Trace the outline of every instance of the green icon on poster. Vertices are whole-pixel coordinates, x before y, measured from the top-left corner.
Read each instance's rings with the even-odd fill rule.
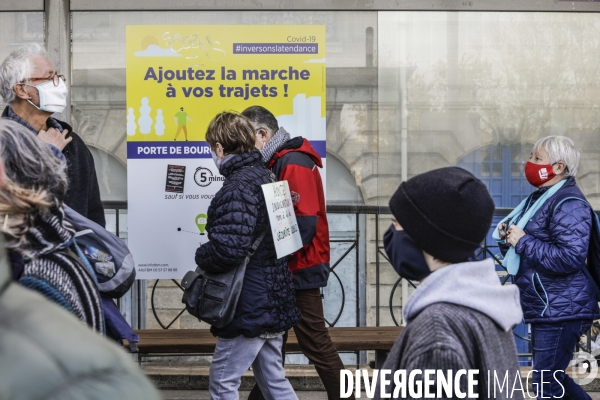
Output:
[[[197,215],[195,221],[197,226],[199,230],[201,235],[204,235],[205,233],[205,229],[207,221],[207,215],[202,213]]]

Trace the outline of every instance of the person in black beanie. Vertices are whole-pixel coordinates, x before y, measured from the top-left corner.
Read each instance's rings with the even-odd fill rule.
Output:
[[[389,205],[394,218],[393,223],[384,235],[385,250],[393,267],[403,278],[422,282],[402,307],[407,324],[391,351],[382,370],[390,370],[393,376],[395,371],[405,370],[407,378],[413,370],[427,370],[442,371],[447,380],[449,372],[453,380],[450,387],[438,387],[438,380],[419,373],[416,379],[421,384],[397,386],[394,379],[380,375],[375,399],[387,392],[393,398],[424,398],[429,393],[445,398],[455,398],[464,393],[470,398],[478,394],[478,399],[523,399],[522,391],[513,392],[509,384],[488,392],[494,383],[494,372],[502,381],[507,374],[511,383],[520,372],[515,344],[511,329],[522,320],[518,289],[513,286],[502,286],[495,271],[493,259],[475,261],[475,252],[485,238],[492,222],[494,204],[484,184],[469,172],[458,167],[447,167],[420,174],[401,184],[390,200]],[[459,378],[459,385],[455,385],[454,378],[460,370],[479,370],[473,385],[465,375]]]

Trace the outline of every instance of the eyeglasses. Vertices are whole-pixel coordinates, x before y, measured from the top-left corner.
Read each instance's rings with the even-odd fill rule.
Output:
[[[55,73],[52,77],[33,77],[26,79],[29,81],[39,80],[52,81],[55,87],[56,85],[56,88],[59,84],[61,78],[66,83],[66,79],[64,75],[60,75]],[[20,82],[23,83],[25,82]]]

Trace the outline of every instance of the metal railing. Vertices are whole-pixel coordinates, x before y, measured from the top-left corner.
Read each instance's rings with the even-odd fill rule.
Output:
[[[344,206],[330,206],[326,209],[328,213],[346,214],[354,214],[356,223],[355,235],[353,239],[332,239],[329,243],[345,243],[350,245],[339,258],[333,262],[330,268],[330,279],[336,279],[341,289],[341,302],[339,311],[335,317],[331,322],[326,319],[326,323],[331,327],[336,326],[344,311],[346,295],[346,290],[342,281],[336,269],[346,258],[353,250],[357,253],[355,258],[356,268],[356,292],[359,293],[359,257],[358,257],[360,233],[359,224],[359,218],[360,212],[355,210],[351,212]],[[164,329],[169,329],[186,311],[185,307],[167,324],[163,323],[158,314],[155,302],[155,296],[156,290],[159,280],[156,280],[153,285],[150,298],[151,302],[151,310],[158,324]],[[357,303],[356,318],[356,326],[360,326],[359,315],[359,306]],[[173,279],[171,280],[183,293],[183,288],[177,280]]]
[[[346,291],[342,280],[335,269],[353,252],[355,253],[356,291],[357,302],[356,307],[356,326],[364,325],[364,318],[361,322],[361,307],[367,306],[359,304],[361,286],[364,282],[360,278],[359,274],[361,269],[360,258],[361,241],[369,241],[363,226],[362,230],[359,222],[361,217],[370,215],[374,217],[375,228],[374,237],[376,251],[375,256],[375,304],[376,310],[375,325],[380,327],[382,307],[380,303],[381,297],[381,270],[383,261],[390,263],[380,240],[381,235],[380,216],[391,215],[389,207],[370,206],[327,205],[327,214],[347,214],[355,216],[355,228],[354,237],[350,239],[332,239],[330,243],[348,243],[348,247],[339,258],[332,263],[330,278],[338,280],[341,290],[341,303],[339,311],[333,321],[326,321],[329,326],[335,326],[338,322],[344,311]],[[499,248],[497,243],[484,242],[476,253],[476,259],[493,258],[495,263],[500,268],[499,277],[503,286],[511,277],[502,266],[501,259],[492,251]],[[150,297],[152,312],[158,324],[164,329],[169,329],[185,311],[185,307],[168,323],[163,322],[158,315],[155,303],[155,294],[159,280],[155,280]],[[393,284],[389,298],[388,305],[389,312],[395,325],[400,325],[394,313],[394,307],[393,300],[399,286],[404,278],[398,278]],[[119,212],[127,209],[127,202],[112,202],[108,201],[103,203],[105,210],[114,210],[116,213],[117,235],[119,231]],[[505,217],[511,212],[512,208],[495,208],[494,217]],[[527,342],[531,340],[514,332],[515,336],[519,339]],[[520,353],[518,357],[530,357],[531,353]],[[172,280],[179,289],[184,290],[177,280]],[[418,286],[407,279],[408,284],[414,288]],[[590,336],[588,332],[588,348],[590,348]],[[138,310],[140,314],[146,310]]]
[[[388,259],[380,242],[381,230],[379,218],[383,215],[391,215],[389,207],[367,206],[327,205],[328,214],[349,214],[355,216],[355,236],[352,240],[342,239],[332,239],[330,243],[346,243],[350,245],[342,255],[332,264],[330,276],[337,280],[341,289],[341,304],[338,314],[331,322],[327,320],[328,326],[336,326],[344,310],[346,291],[340,277],[335,270],[346,258],[351,252],[355,251],[356,273],[356,294],[360,291],[358,274],[359,268],[359,244],[361,232],[359,226],[360,215],[370,215],[375,216],[375,240],[376,252],[375,269],[376,327],[381,325],[381,271],[382,259],[389,263]],[[151,302],[151,310],[158,324],[164,329],[169,329],[185,311],[185,307],[169,322],[163,322],[157,312],[155,301],[155,293],[160,280],[156,280],[153,285],[150,298]],[[116,214],[116,229],[119,233],[119,212],[127,209],[127,202],[122,201],[118,202],[108,201],[103,203],[106,210],[114,210]],[[400,325],[394,314],[394,296],[403,278],[398,278],[393,285],[388,304],[389,311],[393,321],[396,325]],[[489,249],[499,246],[484,242],[477,255],[479,256],[483,254],[494,258],[497,264],[501,266],[500,261]],[[496,208],[494,216],[504,217],[509,214],[512,209],[506,208]],[[357,326],[360,326],[359,315],[359,306],[357,303]],[[184,290],[176,279],[171,280],[182,291]],[[416,289],[416,285],[407,279],[408,284]],[[507,274],[502,284],[506,283]]]

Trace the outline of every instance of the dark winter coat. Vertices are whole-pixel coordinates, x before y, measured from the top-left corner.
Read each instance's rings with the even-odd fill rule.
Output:
[[[9,269],[4,254],[4,238],[0,234],[0,372],[0,399],[25,400],[101,400],[116,399],[139,400],[157,400],[163,398],[140,369],[136,367],[127,353],[98,334],[65,310],[37,293],[11,281]]]
[[[105,227],[105,221],[104,210],[101,201],[100,192],[93,157],[83,140],[74,132],[71,126],[64,122],[50,117],[47,124],[50,127],[56,127],[62,130],[67,129],[69,132],[67,136],[73,139],[62,151],[67,161],[67,173],[69,184],[67,192],[64,201],[67,205],[85,217]],[[23,120],[12,119],[22,124],[37,134],[37,131]],[[9,107],[7,106],[2,114],[2,118],[9,118],[8,113]]]
[[[289,259],[289,268],[293,275],[293,282],[297,290],[320,288],[327,286],[330,269],[330,250],[329,231],[323,185],[319,169],[323,167],[320,155],[314,150],[309,141],[299,136],[286,142],[272,158],[269,167],[280,181],[287,180],[289,185],[296,216],[303,243],[303,247]]]
[[[216,272],[223,272],[233,269],[243,262],[256,238],[265,230],[271,231],[264,197],[261,186],[272,182],[271,175],[261,162],[261,157],[258,151],[250,153],[235,154],[221,165],[220,172],[225,178],[223,185],[212,200],[207,212],[208,218],[207,227],[209,242],[197,248],[195,260],[198,266],[205,271]],[[296,325],[300,319],[300,313],[295,305],[294,288],[285,258],[277,259],[272,235],[267,233],[247,266],[242,290],[232,323],[224,328],[211,328],[211,332],[216,336],[230,338],[238,336],[255,337],[268,332],[272,333],[285,331]]]
[[[522,259],[515,281],[521,291],[521,303],[526,323],[552,323],[573,320],[592,320],[600,317],[598,305],[591,285],[583,270],[588,252],[592,223],[590,206],[578,200],[567,200],[555,209],[555,205],[563,198],[571,196],[585,198],[572,177],[568,179],[564,185],[537,211],[524,228],[526,235],[519,240],[515,249]]]

